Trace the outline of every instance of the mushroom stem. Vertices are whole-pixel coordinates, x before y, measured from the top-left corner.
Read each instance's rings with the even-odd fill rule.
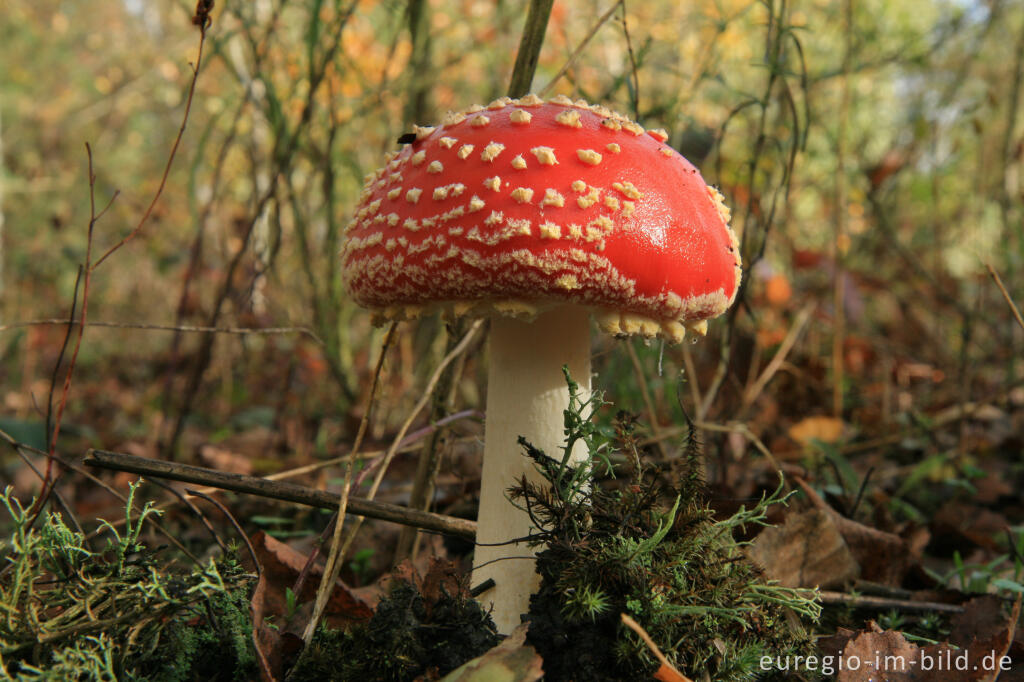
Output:
[[[514,507],[508,499],[507,489],[525,474],[529,480],[538,482],[542,479],[517,443],[520,435],[552,457],[561,458],[565,438],[563,411],[568,407],[569,397],[562,370],[566,364],[585,395],[590,391],[590,355],[589,310],[576,306],[563,306],[541,314],[531,322],[496,315],[491,322],[489,371],[484,455],[473,578],[474,585],[493,577],[496,585],[479,597],[485,605],[493,605],[492,615],[499,631],[507,634],[520,624],[520,615],[528,611],[530,595],[539,587],[539,577],[534,570],[533,549],[508,541],[529,535],[532,525],[526,513]],[[578,442],[570,461],[578,461],[586,457],[585,449]]]

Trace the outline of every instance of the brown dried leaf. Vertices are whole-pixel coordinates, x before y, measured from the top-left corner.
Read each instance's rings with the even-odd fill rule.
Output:
[[[748,556],[763,568],[768,577],[787,587],[837,587],[858,577],[860,568],[846,544],[831,516],[825,511],[813,509],[800,513],[790,514],[782,525],[765,528],[747,549]]]
[[[282,623],[288,616],[286,590],[293,587],[298,576],[306,564],[307,557],[281,542],[260,531],[252,536],[251,541],[262,570],[262,580],[266,582],[261,608],[264,614],[272,614]],[[343,628],[352,623],[367,620],[372,616],[372,611],[368,605],[356,596],[342,581],[338,580],[325,609],[325,617],[332,628]],[[296,595],[296,603],[314,600],[319,580],[312,579],[306,581],[300,594]],[[321,566],[313,566],[310,572],[311,578],[319,578],[322,574]]]
[[[898,586],[908,570],[918,559],[921,546],[921,542],[916,542],[912,545],[897,535],[870,527],[841,515],[831,507],[801,478],[794,478],[816,508],[829,514],[843,538],[852,555],[860,566],[862,579],[887,585]]]
[[[280,642],[280,630],[269,626],[265,621],[268,587],[268,576],[267,572],[262,572],[250,601],[251,610],[253,619],[253,640],[260,668],[260,682],[275,682],[280,679],[283,672]]]
[[[842,661],[837,677],[840,682],[895,681],[906,682],[990,682],[1007,678],[999,675],[1009,662],[1003,660],[1013,640],[1016,622],[1020,615],[1021,600],[1014,602],[1007,611],[1003,608],[1007,602],[995,598],[983,597],[967,603],[965,612],[954,619],[953,641],[971,639],[968,645],[957,648],[948,643],[919,647],[907,641],[900,632],[882,630],[872,621],[869,630],[854,634],[841,630],[834,636],[819,642],[821,653]]]
[[[820,441],[824,443],[834,443],[839,441],[842,436],[844,427],[843,421],[835,417],[819,416],[811,416],[803,419],[790,427],[788,431],[788,436],[803,446],[807,446],[814,440]]]
[[[924,679],[913,676],[918,672],[911,662],[917,660],[918,648],[905,640],[901,633],[893,631],[880,631],[873,622],[873,630],[861,632],[848,641],[840,654],[843,666],[836,676],[837,682],[885,682],[893,680],[907,680]]]
[[[950,642],[962,648],[969,647],[974,641],[1005,640],[1004,652],[1013,640],[1015,625],[1020,609],[1020,600],[1010,603],[994,595],[984,595],[970,600],[964,606],[964,612],[955,615],[951,620]],[[1009,611],[1004,609],[1009,606]]]
[[[467,599],[471,598],[465,576],[459,572],[455,563],[446,559],[434,558],[422,582],[421,592],[423,596],[428,620],[433,606],[439,602],[445,595],[453,597],[461,596]]]
[[[222,447],[206,444],[199,448],[199,459],[207,466],[222,472],[246,475],[251,475],[253,471],[252,460],[247,456]]]
[[[525,645],[527,626],[524,624],[515,629],[503,642],[486,653],[464,664],[444,677],[441,682],[535,682],[543,677],[542,659],[531,646]]]
[[[999,544],[993,539],[1001,535],[1009,524],[1007,518],[1001,514],[976,505],[958,502],[949,502],[941,507],[931,521],[931,527],[936,538],[942,538],[944,542],[963,552],[975,546],[995,552],[999,550]]]

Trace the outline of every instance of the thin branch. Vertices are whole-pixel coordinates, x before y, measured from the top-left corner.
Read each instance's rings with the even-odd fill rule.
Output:
[[[133,230],[126,235],[117,243],[112,246],[91,266],[89,270],[95,270],[111,255],[140,233],[152,214],[165,188],[173,162],[185,132],[191,109],[202,62],[203,53],[209,21],[205,21],[199,25],[200,37],[196,62],[192,67],[193,73],[190,84],[184,112],[179,130],[173,143],[158,187],[149,205]]]
[[[444,440],[445,430],[438,428],[430,429],[431,436],[419,455],[409,498],[409,507],[416,509],[428,510],[436,488],[436,482],[442,459],[442,444]],[[434,394],[429,414],[429,421],[435,423],[442,421],[452,408],[465,365],[465,354],[458,361],[450,364],[442,374]],[[419,534],[414,528],[403,528],[395,547],[393,565],[396,566],[410,556],[415,557],[417,550]],[[445,354],[451,351],[463,335],[465,326],[461,319],[446,325],[446,339]],[[403,441],[407,440],[414,434],[410,434]]]
[[[848,235],[847,223],[848,199],[847,160],[847,134],[851,94],[851,82],[850,68],[853,56],[853,0],[843,0],[841,9],[843,26],[844,44],[842,63],[843,74],[841,82],[835,152],[836,156],[833,245],[833,259],[834,265],[832,281],[833,295],[832,378],[832,415],[838,418],[842,418],[844,401],[844,348],[846,332],[846,269],[845,265]]]
[[[338,498],[337,511],[334,518],[335,527],[328,556],[317,592],[312,615],[303,634],[304,643],[308,646],[318,626],[341,569],[340,553],[345,515],[352,501],[350,493],[355,465],[354,458],[362,444],[368,425],[385,358],[395,334],[397,323],[392,322],[383,342],[370,389],[367,395],[364,413],[351,452],[352,459],[347,463],[342,491]]]
[[[799,311],[793,323],[772,359],[758,377],[750,388],[744,392],[742,403],[744,410],[754,403],[769,382],[782,366],[810,318],[816,306],[812,303],[807,305]]]
[[[560,69],[544,88],[541,89],[538,94],[542,97],[546,95],[567,72],[571,68],[598,31],[614,14],[616,10],[622,4],[623,0],[617,0],[597,21],[590,29],[587,34],[570,55]]]
[[[186,493],[200,498],[215,506],[228,520],[238,534],[243,539],[254,565],[258,579],[262,574],[262,569],[257,557],[256,553],[248,537],[237,520],[223,504],[211,496],[199,491],[192,489],[186,489]]]
[[[232,327],[216,327],[189,325],[170,325],[139,323],[130,323],[99,321],[89,321],[87,326],[108,328],[195,333],[247,335],[276,335],[299,334],[307,336],[319,345],[324,346],[323,342],[312,329],[304,327],[278,327],[256,328]],[[82,325],[82,321],[78,319],[72,319],[46,318],[16,322],[0,325],[0,332],[18,328],[49,325],[66,325],[73,327]]]
[[[625,0],[621,0],[618,5],[621,10],[621,17],[620,22],[622,27],[630,62],[632,82],[631,95],[632,110],[634,120],[640,120],[639,99],[639,83],[638,66],[634,52],[628,27]]]
[[[54,373],[54,380],[51,384],[47,415],[47,434],[50,439],[47,456],[47,464],[40,493],[29,512],[29,528],[37,520],[60,474],[54,476],[53,467],[63,414],[66,407],[76,364],[83,340],[88,313],[89,292],[92,273],[105,259],[138,233],[151,214],[165,186],[172,162],[186,127],[198,77],[207,28],[210,24],[208,15],[197,11],[196,16],[203,20],[197,23],[200,33],[197,62],[194,67],[186,106],[177,137],[172,147],[160,185],[143,217],[135,229],[118,244],[111,248],[97,261],[93,263],[94,230],[98,221],[110,207],[117,195],[116,191],[102,210],[97,211],[95,197],[95,184],[96,180],[91,146],[86,142],[90,213],[88,225],[85,260],[79,274],[82,284],[80,320],[73,350],[65,374],[63,386],[51,428],[50,413],[57,372],[68,341],[66,337]],[[75,311],[78,300],[77,282],[68,323],[68,338],[75,323]]]
[[[368,494],[369,500],[374,497],[390,464],[412,423],[427,404],[445,368],[457,357],[465,351],[483,324],[484,319],[477,319],[460,341],[445,357],[437,367],[425,386],[422,396],[406,418],[385,455],[376,461],[367,464],[361,472],[356,481],[356,486],[360,485],[373,470],[377,468],[377,472]]]
[[[1011,310],[1014,317],[1022,329],[1024,329],[1024,320],[1019,309],[1014,302],[1009,292],[1002,281],[998,273],[990,263],[986,263],[986,267],[990,275],[993,279]]]
[[[632,339],[627,339],[624,344],[627,349],[641,393],[648,415],[649,428],[655,439],[655,443],[663,460],[668,458],[663,439],[659,438],[661,430],[658,420],[658,413],[653,402],[643,368],[633,344]]]
[[[355,483],[358,488],[369,473],[376,467],[377,473],[367,494],[367,500],[373,500],[398,449],[412,423],[429,402],[440,379],[445,373],[446,368],[467,349],[484,323],[484,319],[478,319],[472,325],[457,345],[445,356],[428,381],[421,397],[404,421],[387,452],[382,459],[367,465],[360,474]],[[333,575],[329,584],[333,585],[340,569],[341,560],[346,554],[365,518],[359,515],[337,553],[333,566],[329,560],[324,572],[327,576],[327,567],[333,567]],[[332,557],[340,536],[342,523],[340,519],[335,534],[335,544],[332,548]],[[343,495],[348,491],[348,479]],[[346,503],[343,496],[342,504]]]
[[[699,379],[691,350],[690,349],[690,344],[685,344],[681,346],[685,370],[685,380],[689,387],[694,410],[698,410],[703,403],[699,383]]]
[[[397,453],[406,453],[422,447],[416,444],[425,437],[437,433],[445,426],[455,421],[468,417],[475,417],[482,421],[483,414],[475,410],[464,410],[438,420],[406,436],[401,443]],[[343,463],[353,458],[353,452],[349,452],[344,455],[268,475],[265,480],[282,480],[306,474]],[[366,460],[373,459],[384,455],[386,451],[382,450],[362,452],[354,456],[357,460]],[[410,508],[426,510],[426,507],[417,507],[410,502]]]
[[[125,471],[153,478],[161,478],[253,495],[330,510],[338,510],[340,495],[291,483],[272,481],[262,478],[229,473],[172,462],[148,459],[111,451],[89,450],[83,462],[88,466],[117,471]],[[350,497],[347,509],[352,513],[400,524],[413,526],[440,533],[471,539],[475,537],[476,522],[438,514],[410,510],[402,506]]]
[[[930,601],[921,601],[849,594],[831,591],[819,591],[818,595],[822,604],[831,605],[840,605],[855,608],[880,609],[894,609],[904,611],[918,611],[952,613],[962,613],[966,610],[963,606]]]
[[[227,552],[227,546],[217,532],[208,518],[190,499],[184,494],[180,492],[171,485],[163,482],[151,476],[147,481],[152,484],[170,493],[194,514],[206,528],[222,552]]]

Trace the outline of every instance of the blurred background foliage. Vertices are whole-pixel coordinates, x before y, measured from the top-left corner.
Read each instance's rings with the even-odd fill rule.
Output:
[[[680,419],[676,393],[692,418],[745,426],[705,432],[710,477],[739,489],[761,441],[781,459],[817,466],[806,448],[852,446],[858,472],[892,459],[891,445],[944,408],[985,403],[1020,406],[1022,333],[985,267],[991,263],[1018,302],[1024,299],[1022,64],[1024,60],[1024,6],[1008,0],[703,0],[555,3],[533,90],[587,98],[669,131],[671,140],[726,196],[742,239],[746,272],[741,304],[697,344],[674,347],[603,338],[595,342],[596,383],[617,407],[645,414],[651,436],[672,435]],[[280,334],[207,334],[104,327],[88,327],[69,399],[62,451],[75,455],[83,444],[265,473],[346,452],[360,418],[382,333],[342,292],[336,253],[362,182],[413,123],[429,124],[451,110],[505,94],[526,6],[509,0],[252,0],[217,1],[187,129],[160,203],[140,234],[94,272],[89,293],[92,322],[304,329]],[[84,143],[93,145],[98,205],[121,193],[96,226],[93,247],[101,253],[132,230],[159,185],[167,155],[181,124],[198,43],[189,2],[5,0],[0,35],[0,226],[0,367],[3,425],[38,435],[66,327],[22,322],[68,317],[86,244],[90,202]],[[402,326],[385,370],[371,437],[384,440],[406,416],[445,349],[445,325],[429,319]],[[906,445],[955,468],[986,453],[986,435],[961,420],[951,436]],[[483,407],[480,348],[458,380],[452,409]],[[1001,476],[1021,476],[1019,460],[1000,456]],[[211,460],[210,444],[249,461]],[[479,424],[465,424],[459,434],[478,443]],[[855,446],[897,434],[882,447]]]

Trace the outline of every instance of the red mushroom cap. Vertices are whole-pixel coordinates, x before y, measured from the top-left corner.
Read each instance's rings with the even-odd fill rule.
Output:
[[[356,301],[390,318],[414,317],[426,309],[441,306],[456,314],[495,312],[527,314],[556,303],[574,303],[592,308],[606,331],[681,339],[684,329],[725,311],[736,295],[741,272],[738,248],[721,195],[706,184],[695,167],[668,145],[664,131],[650,131],[607,109],[559,96],[547,103],[532,95],[516,100],[504,99],[449,115],[438,128],[416,128],[417,140],[390,158],[388,165],[369,177],[342,251],[345,285]]]

